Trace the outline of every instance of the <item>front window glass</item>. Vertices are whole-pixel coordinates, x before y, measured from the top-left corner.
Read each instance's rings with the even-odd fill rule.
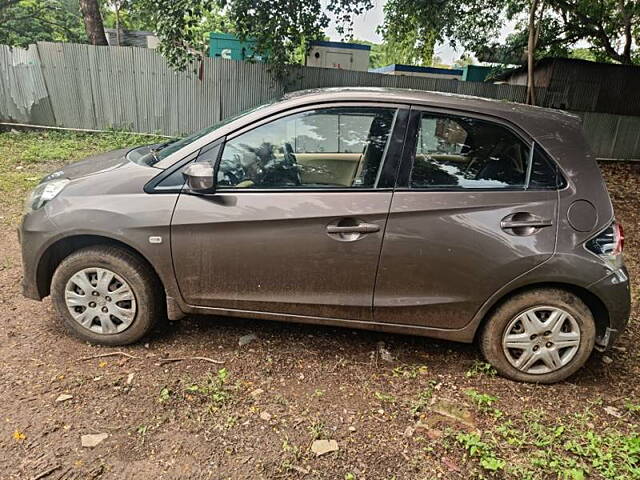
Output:
[[[529,146],[507,128],[497,124],[471,118],[424,114],[421,119],[414,162],[409,184],[413,188],[459,189],[464,188],[523,188],[525,184],[529,154]]]
[[[136,157],[133,149],[129,154],[129,159],[137,163],[152,166],[174,153],[217,129],[237,119],[266,107],[274,103],[274,101],[272,101],[244,111],[234,116],[229,117],[213,125],[198,131],[186,137],[170,140],[164,143],[145,147],[148,150],[142,155]]]
[[[310,111],[282,118],[258,127],[227,142],[224,148],[218,172],[217,184],[219,188],[231,187],[238,188],[345,188],[368,188],[375,187],[391,132],[396,110],[391,108],[359,107],[337,107]]]

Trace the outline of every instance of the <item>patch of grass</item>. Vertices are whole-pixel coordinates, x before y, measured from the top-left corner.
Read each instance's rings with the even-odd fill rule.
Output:
[[[85,133],[54,131],[31,131],[29,132],[0,132],[0,221],[6,224],[15,225],[19,219],[27,192],[37,184],[42,176],[59,168],[63,165],[80,160],[88,156],[116,149],[159,142],[163,137],[135,135],[117,131],[102,133]]]
[[[395,403],[396,401],[396,397],[390,394],[379,392],[375,392],[374,395],[380,402],[385,403]]]
[[[476,459],[482,472],[475,476],[482,479],[486,474],[493,473],[499,478],[518,478],[527,479],[552,478],[578,480],[589,478],[601,478],[609,480],[628,480],[640,478],[640,438],[635,426],[631,425],[629,430],[625,432],[611,426],[595,431],[592,423],[583,421],[592,417],[588,406],[585,411],[579,412],[566,424],[549,421],[549,417],[539,411],[527,411],[520,417],[507,420],[486,432],[460,433],[455,436],[456,444],[464,448],[470,458]]]
[[[171,397],[172,393],[170,389],[166,387],[163,387],[160,392],[158,401],[162,403],[167,402]]]
[[[628,400],[626,401],[625,402],[625,407],[629,412],[636,413],[640,413],[640,403],[634,402]]]
[[[498,399],[497,397],[488,394],[480,393],[473,389],[469,389],[465,391],[465,393],[481,411],[489,411],[492,406]]]
[[[482,468],[488,471],[496,471],[501,470],[505,467],[506,462],[498,457],[494,451],[495,447],[493,443],[482,441],[481,436],[476,433],[461,433],[456,436],[456,441],[466,449],[470,457],[477,457]]]
[[[476,360],[475,360],[473,364],[469,370],[464,375],[469,378],[481,376],[487,376],[491,377],[496,376],[497,372],[493,366],[488,363]]]
[[[198,383],[192,383],[185,388],[185,392],[189,394],[194,394],[206,398],[208,402],[209,410],[214,411],[219,409],[229,402],[232,396],[230,391],[226,385],[228,376],[228,372],[226,368],[222,368],[214,375],[208,374],[204,380]]]
[[[395,377],[399,377],[413,379],[428,372],[428,367],[425,365],[402,365],[394,368],[393,367],[392,374]]]
[[[308,427],[308,430],[311,435],[312,440],[318,440],[326,438],[327,434],[326,425],[320,421],[316,421]]]
[[[435,380],[431,380],[427,388],[418,393],[417,398],[411,402],[410,409],[411,414],[415,417],[425,410],[429,404],[433,395],[433,391],[436,384]]]

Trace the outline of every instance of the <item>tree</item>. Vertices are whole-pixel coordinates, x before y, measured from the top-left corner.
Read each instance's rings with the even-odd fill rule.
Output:
[[[276,75],[282,75],[286,64],[295,60],[296,51],[302,48],[306,52],[310,41],[322,39],[323,31],[330,23],[330,13],[339,21],[339,32],[347,37],[350,32],[349,22],[353,15],[361,13],[372,6],[371,0],[314,0],[139,0],[145,10],[151,14],[160,42],[160,51],[174,68],[184,71],[193,61],[202,57],[205,50],[201,33],[201,19],[206,18],[218,9],[224,16],[230,27],[242,41],[250,38],[255,41],[256,53],[266,57]]]
[[[625,64],[630,64],[634,62],[634,44],[636,49],[640,43],[640,3],[636,0],[603,0],[599,1],[587,0],[549,0],[549,4],[563,20],[566,36],[587,40],[592,45],[592,49],[602,57]]]
[[[576,45],[581,41],[589,43],[589,48],[580,50],[590,52],[587,58],[603,62],[640,63],[637,50],[640,43],[640,1],[604,0],[596,2],[592,0],[544,0],[545,7],[538,20],[536,52],[536,57],[552,56],[571,57]],[[475,52],[480,60],[510,63],[523,63],[526,57],[522,54],[526,53],[528,40],[528,25],[521,8],[506,9],[505,18],[516,21],[516,31],[503,42],[488,42],[486,46]]]
[[[71,42],[86,42],[79,10],[78,0],[0,0],[0,44],[25,47],[38,41]]]
[[[80,5],[80,9],[82,13],[86,32],[89,42],[93,45],[108,45],[104,30],[101,13],[99,7],[98,0],[79,0]]]
[[[421,56],[424,60],[427,49],[432,51],[436,42],[448,42],[454,47],[461,46],[467,50],[474,52],[498,36],[503,23],[502,16],[505,9],[505,2],[500,0],[389,0],[385,6],[385,21],[380,30],[385,39],[404,39],[424,49]]]

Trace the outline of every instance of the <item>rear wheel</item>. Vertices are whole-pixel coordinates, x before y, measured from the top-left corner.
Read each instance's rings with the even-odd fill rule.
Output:
[[[593,350],[596,332],[594,319],[589,309],[580,298],[569,292],[559,289],[535,289],[517,294],[499,306],[491,316],[481,334],[480,341],[481,350],[487,361],[493,365],[500,374],[513,380],[538,383],[554,383],[565,379],[582,367]]]
[[[144,337],[154,326],[163,313],[162,290],[156,278],[150,271],[149,266],[134,254],[122,248],[107,246],[95,246],[78,250],[64,259],[57,268],[52,279],[51,293],[53,304],[69,330],[79,337],[92,343],[108,345],[122,345],[132,343]]]

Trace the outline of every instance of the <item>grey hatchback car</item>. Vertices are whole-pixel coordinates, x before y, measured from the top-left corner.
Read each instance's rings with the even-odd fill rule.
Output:
[[[139,341],[162,318],[178,319],[189,314],[210,314],[323,324],[418,335],[465,342],[477,341],[485,357],[502,375],[516,380],[545,383],[559,381],[579,370],[595,348],[605,350],[625,328],[630,312],[629,279],[622,260],[623,235],[594,157],[590,154],[578,119],[568,113],[485,99],[409,90],[342,88],[297,92],[182,139],[103,154],[48,175],[30,195],[20,231],[24,269],[24,295],[37,300],[49,295],[66,326],[81,339],[110,346]]]

